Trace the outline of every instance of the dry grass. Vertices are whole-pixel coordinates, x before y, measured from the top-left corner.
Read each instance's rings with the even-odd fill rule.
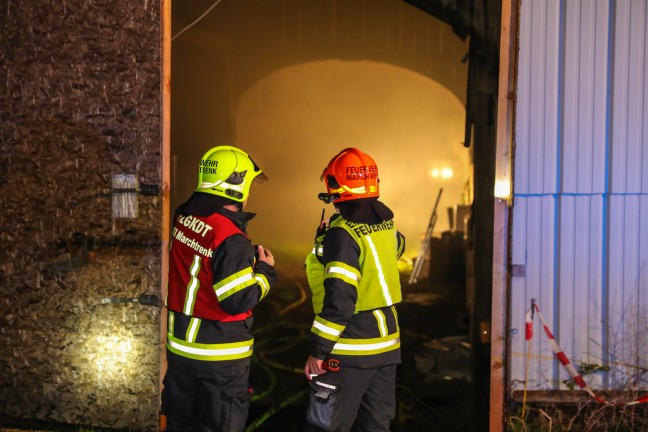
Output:
[[[508,422],[511,432],[613,432],[648,432],[648,408],[646,404],[627,406],[617,406],[603,405],[596,402],[590,402],[576,405],[566,404],[560,405],[528,406],[524,420],[518,415],[511,415]]]

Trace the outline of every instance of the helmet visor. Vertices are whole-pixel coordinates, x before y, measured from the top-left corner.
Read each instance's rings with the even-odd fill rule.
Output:
[[[263,173],[261,173],[255,177],[254,180],[255,181],[259,183],[265,183],[268,181],[268,177]]]
[[[259,183],[265,183],[268,181],[268,177],[262,172],[260,168],[248,154],[248,156],[253,165],[254,169],[254,175],[255,173],[254,181],[258,182]]]

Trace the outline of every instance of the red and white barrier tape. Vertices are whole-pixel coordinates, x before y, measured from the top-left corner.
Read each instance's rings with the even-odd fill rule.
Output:
[[[539,310],[538,306],[533,301],[526,315],[525,335],[527,341],[531,340],[533,333],[533,318],[534,312],[538,314],[548,338],[554,353],[560,362],[568,372],[573,380],[580,388],[584,390],[597,401],[606,405],[623,406],[628,406],[648,402],[648,394],[645,395],[633,401],[625,403],[611,402],[605,400],[595,395],[592,390],[587,384],[581,375],[576,370],[558,344],[554,336]]]

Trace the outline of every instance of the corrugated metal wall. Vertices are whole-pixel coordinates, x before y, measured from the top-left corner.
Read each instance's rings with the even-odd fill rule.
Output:
[[[525,343],[524,330],[525,313],[534,299],[561,347],[576,367],[585,363],[610,366],[610,373],[587,374],[586,381],[595,388],[619,388],[642,369],[648,369],[648,8],[646,0],[523,0],[520,12],[520,42],[516,108],[514,167],[514,192],[512,262],[514,266],[511,303],[512,332],[511,361],[511,386],[519,390],[527,378],[530,390],[566,388],[563,382],[570,377],[556,360],[537,317],[534,321],[534,335],[531,344]]]

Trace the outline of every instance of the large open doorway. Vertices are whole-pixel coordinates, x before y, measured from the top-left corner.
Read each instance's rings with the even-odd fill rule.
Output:
[[[448,25],[401,1],[286,1],[279,4],[261,1],[223,2],[203,0],[173,3],[171,167],[171,210],[189,195],[195,186],[197,161],[207,148],[224,144],[238,146],[249,152],[270,177],[270,183],[254,186],[248,209],[259,214],[248,229],[252,239],[273,249],[283,284],[272,293],[269,303],[258,310],[259,347],[252,385],[259,396],[253,403],[248,424],[256,430],[301,430],[305,400],[291,399],[305,384],[299,371],[307,354],[298,341],[312,318],[302,266],[323,209],[315,196],[323,189],[318,177],[329,158],[344,147],[356,146],[373,155],[379,165],[383,200],[395,210],[396,222],[408,238],[408,258],[416,258],[439,190],[444,188],[434,232],[437,253],[456,252],[458,240],[461,251],[467,227],[447,210],[473,203],[472,162],[465,140],[467,63],[468,44],[456,36]],[[460,255],[453,264],[457,274],[434,275],[434,267],[428,263],[426,276],[416,286],[403,285],[408,311],[403,319],[404,351],[396,430],[428,430],[432,427],[467,427],[471,419],[464,414],[470,407],[471,365],[466,318],[466,266]],[[263,340],[278,340],[289,339],[283,352],[264,351]],[[270,417],[266,414],[279,406],[282,410]]]
[[[399,226],[409,235],[411,252],[416,253],[417,235],[424,231],[438,188],[444,187],[440,210],[471,200],[469,152],[464,145],[466,65],[463,61],[468,48],[447,25],[407,4],[395,0],[376,2],[312,2],[307,9],[303,2],[283,2],[280,7],[257,1],[240,6],[226,2],[215,6],[206,16],[192,26],[190,22],[208,10],[214,1],[174,3],[172,130],[171,208],[180,203],[195,186],[194,166],[204,150],[216,145],[235,144],[247,150],[267,172],[272,181],[258,189],[260,219],[278,204],[298,210],[298,220],[304,219],[305,225],[277,221],[257,225],[284,225],[279,233],[291,239],[304,238],[310,210],[312,225],[319,216],[317,200],[303,199],[294,187],[309,187],[311,199],[318,191],[317,179],[327,160],[340,149],[350,146],[362,148],[384,161],[381,176],[394,179],[384,184],[388,200],[401,207]],[[450,221],[445,213],[438,220],[437,231],[448,230]],[[429,194],[429,204],[422,203]]]

